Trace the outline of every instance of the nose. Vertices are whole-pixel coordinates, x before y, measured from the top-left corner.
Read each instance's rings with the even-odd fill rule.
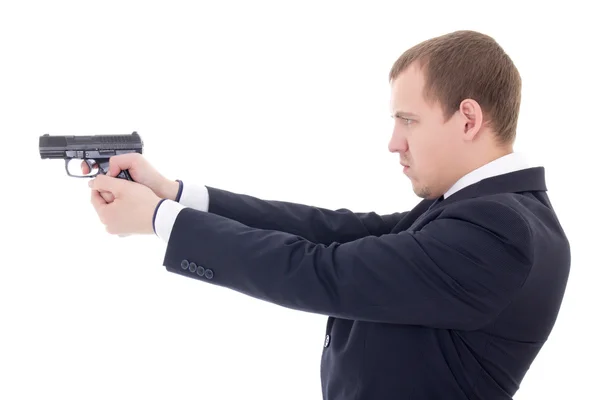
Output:
[[[405,137],[399,131],[399,129],[395,128],[392,133],[391,137],[388,144],[388,150],[393,153],[403,153],[407,152],[408,148],[408,143]]]

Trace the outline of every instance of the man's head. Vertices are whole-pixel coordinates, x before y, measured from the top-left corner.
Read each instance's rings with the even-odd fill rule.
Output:
[[[389,151],[399,153],[401,164],[409,166],[404,171],[411,180],[415,193],[421,198],[435,198],[441,196],[462,176],[486,163],[511,152],[515,137],[521,98],[521,80],[519,72],[503,49],[489,36],[473,31],[457,31],[422,42],[404,52],[393,65],[389,75],[391,87],[391,112],[395,122],[389,146]]]

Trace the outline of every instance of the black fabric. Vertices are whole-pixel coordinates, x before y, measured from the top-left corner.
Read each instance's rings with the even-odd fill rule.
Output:
[[[434,399],[511,399],[527,371],[550,334],[558,314],[570,270],[570,245],[545,191],[544,170],[540,167],[493,177],[462,189],[442,201],[423,200],[410,211],[387,215],[323,209],[298,204],[262,200],[209,187],[210,205],[209,213],[186,208],[178,213],[163,262],[168,271],[206,283],[222,286],[285,307],[329,316],[324,335],[321,373],[324,400]],[[210,280],[181,267],[183,260],[213,271]]]

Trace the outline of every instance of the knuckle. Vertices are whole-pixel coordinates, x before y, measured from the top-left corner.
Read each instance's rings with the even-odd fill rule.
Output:
[[[140,165],[143,161],[141,155],[138,153],[132,153],[131,162],[132,167],[136,166],[136,167]]]

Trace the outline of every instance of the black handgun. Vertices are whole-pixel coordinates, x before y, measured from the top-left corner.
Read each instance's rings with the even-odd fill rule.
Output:
[[[135,152],[143,154],[143,141],[136,131],[127,135],[76,135],[62,136],[45,134],[39,138],[39,151],[42,159],[64,159],[67,174],[72,177],[93,177],[99,174],[106,174],[109,170],[109,161],[111,156]],[[69,170],[69,163],[75,159],[85,161],[89,168],[90,174],[86,175],[78,175],[72,174]],[[127,170],[123,170],[116,177],[133,181],[130,174]],[[91,175],[94,164],[98,166],[98,172]]]

